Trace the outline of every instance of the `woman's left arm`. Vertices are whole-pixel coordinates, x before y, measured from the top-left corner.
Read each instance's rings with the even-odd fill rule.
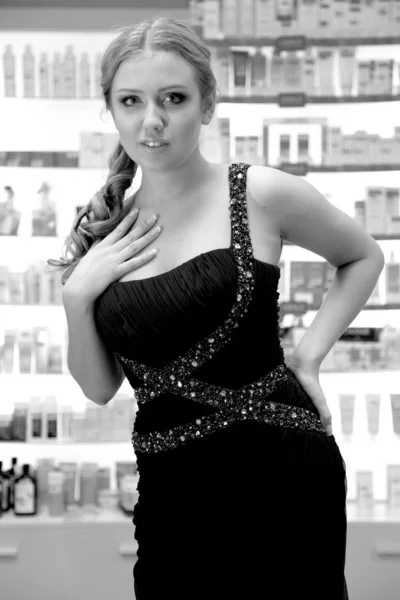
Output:
[[[375,287],[385,262],[383,253],[376,241],[353,219],[335,207],[319,192],[302,178],[284,173],[276,169],[256,166],[252,174],[252,191],[259,204],[265,207],[265,219],[274,219],[282,238],[325,258],[336,270],[330,287],[313,321],[291,355],[286,361],[287,366],[294,372],[318,408],[322,422],[328,433],[332,434],[331,415],[318,379],[320,365],[335,343],[364,307]]]
[[[334,206],[318,191],[304,179],[265,166],[254,166],[252,174],[252,191],[259,204],[266,208],[265,213],[266,222],[272,216],[282,238],[324,258],[336,269],[335,276],[320,308],[312,323],[296,348],[294,354],[298,360],[320,364],[334,344],[363,308],[372,293],[384,267],[384,256],[378,243],[352,218]]]

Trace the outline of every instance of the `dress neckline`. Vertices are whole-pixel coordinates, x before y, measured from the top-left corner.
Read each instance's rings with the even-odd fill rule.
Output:
[[[117,285],[140,284],[161,279],[189,266],[199,260],[216,253],[226,252],[233,253],[234,234],[232,228],[232,218],[231,221],[231,242],[229,247],[222,247],[209,250],[199,254],[168,270],[162,273],[152,276],[146,278],[123,281],[116,281],[111,284],[113,286]],[[280,272],[280,266],[260,260],[253,256],[254,261],[262,265],[276,269],[277,272]],[[237,167],[236,163],[229,164],[228,175],[228,184],[234,167]],[[230,201],[232,200],[230,193],[229,195]],[[246,198],[244,202],[248,202]]]

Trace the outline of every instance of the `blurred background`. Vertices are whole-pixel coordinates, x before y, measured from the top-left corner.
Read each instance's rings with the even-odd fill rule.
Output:
[[[331,350],[321,366],[320,381],[332,412],[334,433],[346,463],[348,483],[348,543],[346,573],[351,600],[400,600],[400,0],[114,0],[112,8],[107,0],[0,0],[0,575],[2,600],[95,600],[133,598],[132,569],[137,553],[131,519],[137,496],[136,460],[130,439],[137,406],[133,392],[126,379],[113,401],[101,407],[89,402],[67,370],[68,331],[62,304],[60,272],[45,272],[46,259],[59,257],[77,211],[85,206],[107,177],[108,159],[118,139],[111,117],[104,112],[99,81],[101,55],[119,27],[163,14],[190,22],[208,44],[221,96],[212,123],[201,130],[201,152],[209,161],[268,165],[306,179],[375,238],[384,252],[386,265],[367,304]],[[281,343],[289,355],[314,318],[331,283],[335,269],[321,257],[285,242],[280,262],[279,298]],[[141,185],[140,168],[128,194]]]

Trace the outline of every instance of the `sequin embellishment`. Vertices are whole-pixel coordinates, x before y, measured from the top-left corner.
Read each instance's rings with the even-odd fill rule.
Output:
[[[226,389],[191,378],[192,373],[219,352],[230,339],[240,320],[248,310],[254,288],[254,259],[247,218],[246,191],[246,176],[249,165],[242,163],[230,165],[229,173],[230,209],[231,216],[233,251],[237,267],[238,287],[235,301],[226,320],[213,333],[208,335],[187,352],[162,369],[157,369],[126,358],[118,353],[114,353],[122,365],[143,380],[143,386],[135,390],[135,396],[139,404],[143,404],[166,392],[189,398],[200,403],[213,405],[219,409],[211,415],[204,416],[184,425],[166,431],[143,434],[134,431],[132,437],[135,452],[154,453],[174,448],[192,439],[203,437],[240,420],[251,419],[275,425],[326,433],[317,416],[305,409],[283,404],[269,402],[266,397],[281,383],[288,380],[287,368],[285,364],[280,365],[257,381],[236,390]]]

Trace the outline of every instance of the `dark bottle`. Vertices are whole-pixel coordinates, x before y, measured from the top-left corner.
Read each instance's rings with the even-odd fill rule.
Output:
[[[8,473],[2,470],[2,465],[4,464],[0,460],[0,471],[1,493],[1,512],[5,512],[9,510],[10,506],[9,501],[10,477],[9,477]]]
[[[18,477],[19,473],[18,464],[18,460],[16,457],[12,457],[11,466],[11,467],[8,472],[9,478],[10,476],[9,487],[9,507],[11,510],[14,506],[14,485],[16,477]]]
[[[29,471],[31,465],[27,464],[23,464],[23,471],[21,475],[15,478],[14,487],[14,514],[20,516],[29,516],[37,514],[37,487],[36,478],[31,475]]]

